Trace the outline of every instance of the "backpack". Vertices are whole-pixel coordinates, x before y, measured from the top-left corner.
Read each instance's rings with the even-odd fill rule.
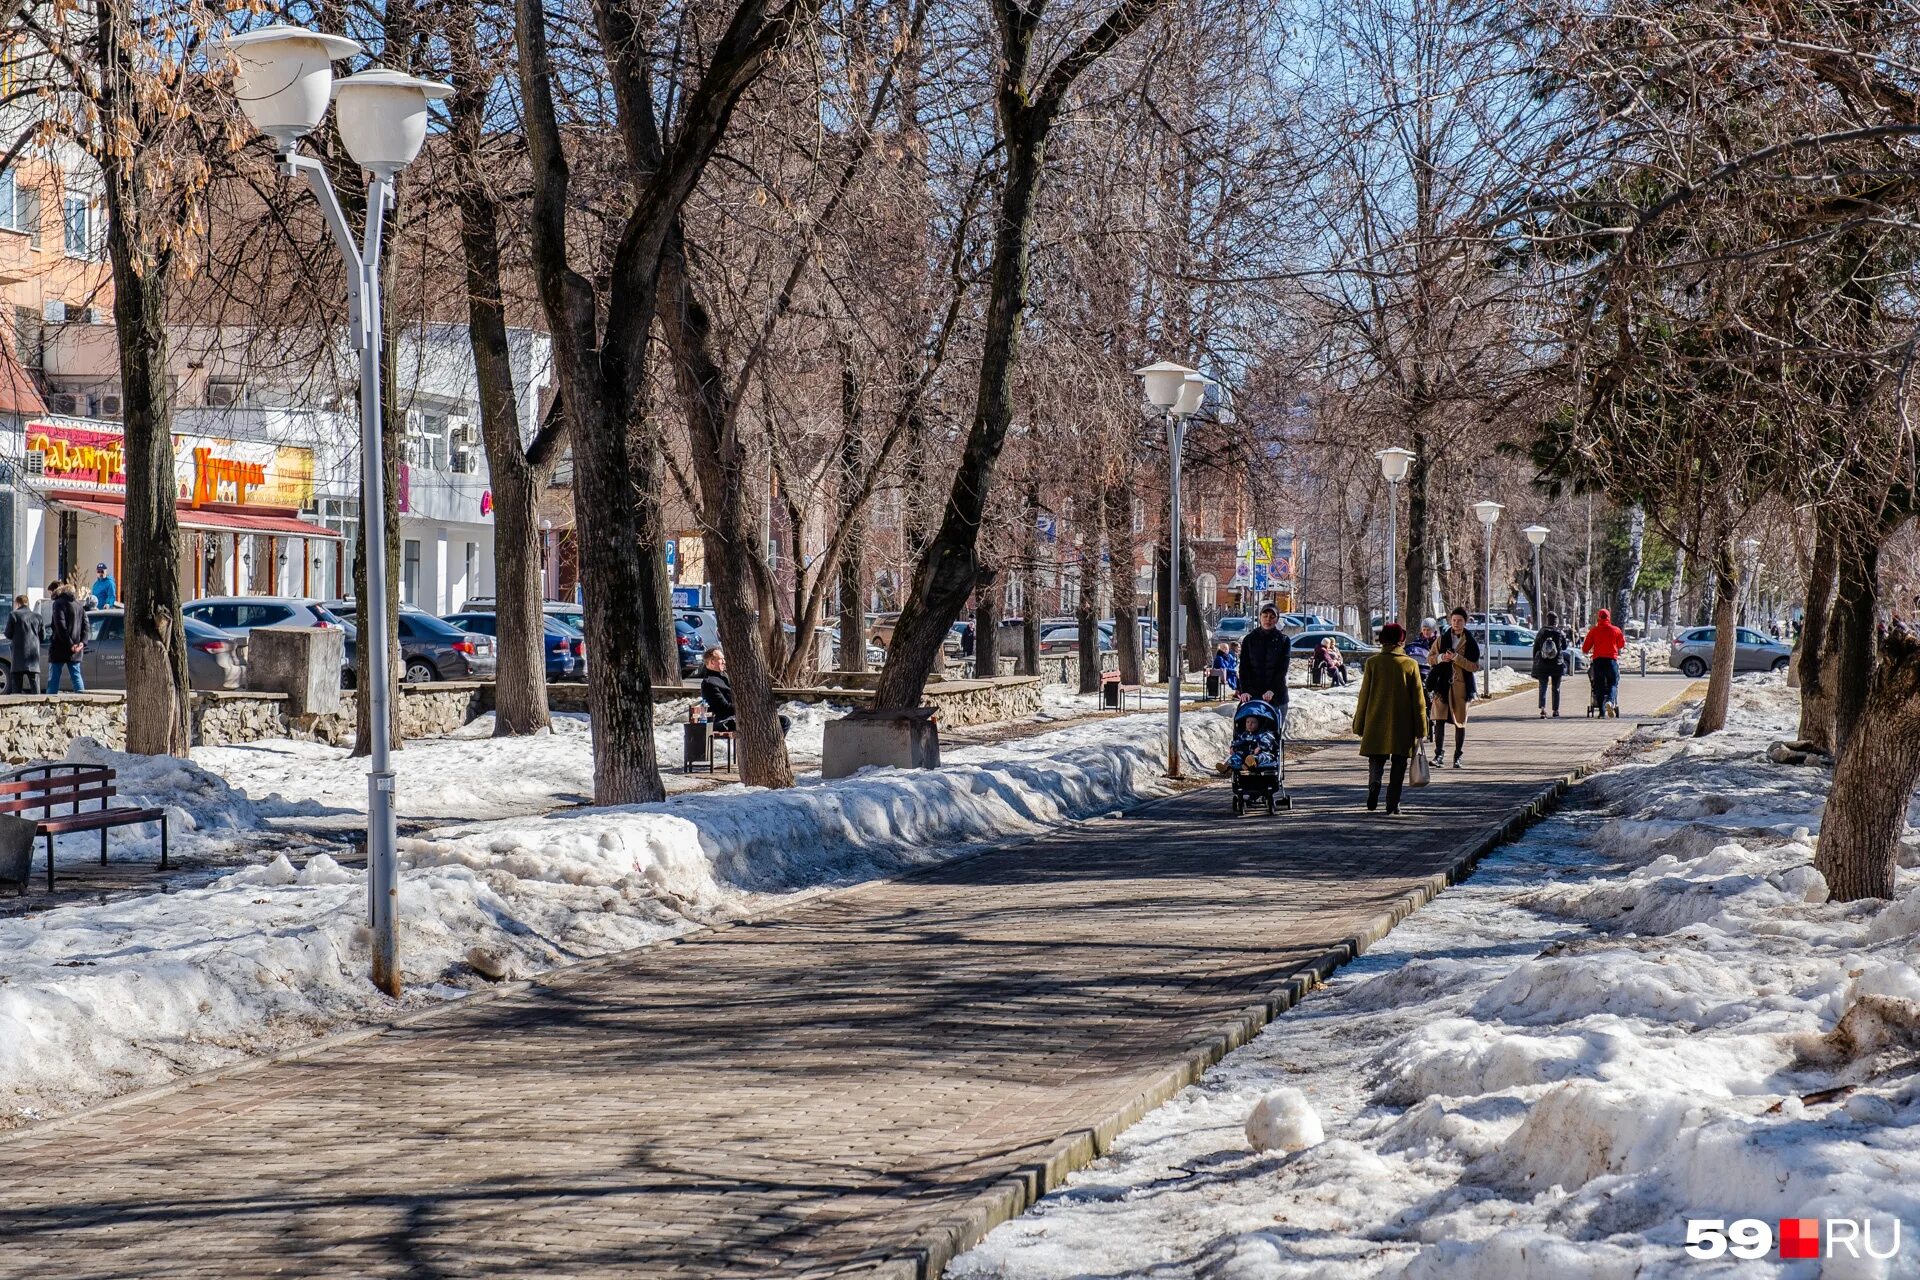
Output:
[[[1561,649],[1557,633],[1549,631],[1541,636],[1538,651],[1539,660],[1548,665],[1557,665],[1561,657]]]

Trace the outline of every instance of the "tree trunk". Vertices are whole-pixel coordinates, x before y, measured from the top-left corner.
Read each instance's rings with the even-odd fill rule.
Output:
[[[699,485],[713,602],[737,713],[735,739],[742,781],[749,785],[776,788],[792,787],[794,776],[778,717],[766,637],[773,619],[763,618],[752,564],[759,538],[759,519],[744,446],[723,373],[714,354],[709,315],[694,294],[678,223],[661,258],[662,325],[691,439],[695,475]]]
[[[1713,614],[1716,636],[1707,692],[1696,727],[1695,736],[1705,736],[1718,731],[1725,725],[1735,665],[1737,638],[1736,623],[1738,568],[1730,538],[1724,539],[1716,546],[1714,569],[1716,596]]]
[[[531,463],[522,435],[502,293],[498,209],[480,162],[491,76],[481,62],[476,43],[477,10],[470,8],[447,25],[456,90],[451,103],[452,156],[467,286],[469,337],[479,394],[480,422],[493,502],[496,613],[495,737],[548,732],[551,727],[545,663],[545,626],[539,568],[541,553],[537,505],[548,471]]]
[[[1832,738],[1834,751],[1844,750],[1858,726],[1873,677],[1877,604],[1877,569],[1880,550],[1877,539],[1857,530],[1840,538],[1837,549],[1837,572],[1835,597],[1828,620],[1828,648],[1821,661],[1822,676],[1832,701]]]
[[[1203,655],[1208,651],[1206,622],[1198,592],[1198,581],[1190,545],[1184,536],[1181,543],[1181,593],[1185,615],[1184,653],[1188,662],[1204,661]]]
[[[1039,674],[1039,634],[1042,617],[1039,587],[1039,549],[1038,526],[1040,509],[1037,489],[1030,487],[1026,496],[1024,511],[1024,530],[1019,571],[1022,602],[1022,643],[1020,659],[1020,673],[1031,676]]]
[[[1635,616],[1632,606],[1643,564],[1646,522],[1645,508],[1636,504],[1629,509],[1628,516],[1626,561],[1616,598],[1616,624],[1623,626]]]
[[[1143,661],[1138,613],[1139,609],[1130,492],[1123,488],[1108,493],[1104,506],[1110,567],[1112,610],[1115,623],[1115,648],[1118,671],[1123,684],[1143,684]]]
[[[841,367],[842,421],[838,493],[838,519],[848,530],[840,555],[838,592],[840,669],[859,673],[867,670],[864,611],[864,559],[866,527],[862,504],[857,501],[859,490],[857,478],[866,471],[861,389],[856,371],[848,360]]]
[[[1417,630],[1417,619],[1428,615],[1432,607],[1431,574],[1428,553],[1429,496],[1431,440],[1416,418],[1412,447],[1415,456],[1410,462],[1406,479],[1407,501],[1407,523],[1405,535],[1405,614],[1412,630]]]
[[[1078,595],[1075,613],[1079,641],[1078,692],[1085,694],[1099,691],[1103,667],[1099,628],[1100,618],[1100,590],[1104,574],[1102,569],[1101,540],[1104,522],[1103,493],[1095,490],[1077,538],[1079,561]]]
[[[1795,642],[1795,658],[1790,670],[1790,684],[1797,683],[1801,692],[1801,712],[1797,738],[1831,752],[1833,744],[1833,706],[1831,679],[1826,662],[1826,639],[1838,572],[1839,528],[1824,506],[1817,515],[1814,550],[1808,578],[1802,628]]]
[[[108,205],[107,239],[115,289],[114,304],[123,405],[126,490],[122,591],[125,606],[126,748],[131,753],[186,756],[190,742],[187,655],[179,586],[179,541],[168,389],[167,266],[148,262],[144,274],[130,237],[136,224],[127,205],[140,201],[137,176],[116,156],[102,162]],[[116,22],[103,24],[109,41]]]
[[[974,594],[974,674],[977,679],[992,679],[998,676],[998,651],[1002,597],[999,570],[983,562],[978,572]]]
[[[1881,645],[1853,732],[1839,750],[1821,826],[1814,866],[1825,876],[1833,900],[1893,897],[1907,812],[1920,774],[1920,643],[1904,631],[1894,630]]]

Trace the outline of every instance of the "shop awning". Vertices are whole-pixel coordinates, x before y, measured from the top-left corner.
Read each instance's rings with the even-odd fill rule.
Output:
[[[343,535],[322,525],[288,515],[245,514],[234,512],[187,508],[177,508],[179,527],[204,531],[265,534],[339,540]],[[125,504],[104,495],[81,498],[62,495],[50,499],[55,506],[83,513],[101,516],[117,521],[125,521]]]

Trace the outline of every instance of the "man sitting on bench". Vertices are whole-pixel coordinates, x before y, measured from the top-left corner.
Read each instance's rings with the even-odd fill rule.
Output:
[[[701,698],[707,707],[716,732],[733,733],[736,729],[736,711],[726,670],[724,653],[720,647],[713,647],[704,653],[701,686]],[[778,717],[784,737],[790,728],[792,720],[781,713]]]

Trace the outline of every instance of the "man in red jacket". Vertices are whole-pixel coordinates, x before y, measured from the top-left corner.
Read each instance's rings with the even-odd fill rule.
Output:
[[[1595,703],[1603,716],[1618,717],[1617,691],[1619,676],[1619,658],[1624,649],[1626,638],[1622,629],[1612,624],[1609,609],[1599,609],[1596,621],[1582,640],[1582,649],[1592,660],[1591,677]]]

